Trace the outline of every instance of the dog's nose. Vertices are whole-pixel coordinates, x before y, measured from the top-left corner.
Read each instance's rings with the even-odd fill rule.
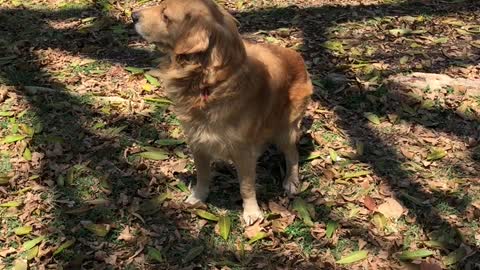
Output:
[[[140,17],[140,16],[139,12],[133,12],[131,15],[132,20],[134,23],[138,22],[138,21]]]

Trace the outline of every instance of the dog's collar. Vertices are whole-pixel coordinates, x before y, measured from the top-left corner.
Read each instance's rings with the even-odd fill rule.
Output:
[[[202,100],[206,102],[208,99],[210,94],[210,90],[209,87],[205,87],[201,89],[201,96]]]

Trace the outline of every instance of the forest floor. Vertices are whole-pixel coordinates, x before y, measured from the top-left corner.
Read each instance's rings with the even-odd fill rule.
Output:
[[[246,228],[240,219],[241,202],[236,174],[229,163],[216,162],[211,195],[206,204],[197,209],[188,208],[183,203],[195,174],[192,158],[177,119],[170,109],[171,103],[164,95],[161,81],[150,75],[160,55],[136,34],[129,19],[132,10],[155,1],[67,0],[0,0],[0,269],[400,269],[479,269],[480,261],[480,92],[456,82],[461,78],[474,82],[480,79],[480,0],[380,0],[218,1],[239,20],[241,33],[248,39],[292,48],[303,54],[316,89],[302,125],[303,136],[300,141],[302,194],[290,200],[281,189],[284,167],[282,154],[270,147],[258,162],[257,191],[267,220]],[[456,80],[439,86],[429,83],[409,85],[400,81],[422,75],[414,72],[448,75]]]

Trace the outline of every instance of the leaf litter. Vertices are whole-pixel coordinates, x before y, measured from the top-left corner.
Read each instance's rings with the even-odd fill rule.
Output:
[[[101,1],[92,8],[77,0],[82,17],[56,18],[55,12],[70,8],[68,1],[23,1],[23,16],[8,16],[9,28],[19,36],[3,33],[0,80],[0,209],[3,246],[0,250],[1,263],[23,269],[27,267],[54,269],[96,264],[102,267],[161,269],[179,269],[203,265],[224,269],[245,267],[264,268],[266,260],[278,268],[289,266],[298,269],[327,269],[333,265],[339,269],[398,269],[402,258],[424,269],[461,268],[472,255],[471,249],[478,249],[480,195],[478,119],[480,108],[480,95],[453,82],[444,87],[408,87],[384,81],[389,75],[417,71],[446,74],[452,78],[479,79],[478,54],[478,4],[466,5],[467,1],[426,1],[422,4],[394,4],[389,1],[296,1],[296,9],[289,8],[286,1],[265,2],[219,1],[241,21],[241,32],[251,39],[297,49],[303,54],[315,85],[315,97],[307,112],[299,148],[303,158],[300,175],[307,184],[299,197],[289,200],[276,185],[283,175],[282,161],[274,151],[268,151],[259,163],[258,184],[260,200],[267,219],[244,229],[238,219],[242,212],[233,206],[238,191],[233,169],[216,167],[211,196],[201,214],[183,209],[182,202],[188,192],[187,182],[194,178],[193,163],[176,118],[169,108],[173,103],[164,96],[161,83],[150,71],[156,61],[122,52],[135,48],[150,50],[127,25],[129,14],[139,3]],[[18,12],[16,1],[3,1],[0,16]],[[427,223],[436,215],[452,226],[441,227]],[[40,34],[35,28],[21,26],[37,21],[47,32]],[[71,174],[69,168],[86,161],[83,169]],[[70,48],[61,44],[68,35]],[[101,55],[108,50],[116,51],[116,55]],[[229,212],[227,216],[219,214],[224,206]],[[262,16],[258,10],[272,10]],[[184,159],[181,170],[176,162]]]

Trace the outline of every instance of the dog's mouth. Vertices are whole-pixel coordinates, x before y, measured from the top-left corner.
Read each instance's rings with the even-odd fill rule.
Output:
[[[171,50],[172,50],[172,46],[168,43],[164,41],[156,39],[154,39],[148,34],[143,31],[140,22],[139,24],[138,22],[134,24],[134,27],[137,33],[145,40],[150,43],[152,43],[156,45],[157,49],[163,52],[167,52]]]
[[[148,35],[147,35],[143,32],[141,28],[141,24],[139,22],[135,22],[137,23],[134,23],[134,28],[137,33],[144,39],[148,41],[149,41],[148,39]]]

